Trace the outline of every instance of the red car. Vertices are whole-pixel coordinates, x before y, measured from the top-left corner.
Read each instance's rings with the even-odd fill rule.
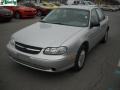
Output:
[[[35,16],[37,12],[36,9],[28,7],[22,6],[6,6],[4,7],[14,12],[13,13],[13,14],[15,18],[20,19],[18,18],[23,18],[34,17]]]
[[[28,7],[35,8],[37,11],[37,15],[40,16],[44,16],[48,14],[51,10],[50,10],[46,8],[41,7],[41,5],[39,5],[29,2],[25,2],[27,3],[23,3],[22,5]],[[42,6],[43,6],[43,5],[42,4]]]

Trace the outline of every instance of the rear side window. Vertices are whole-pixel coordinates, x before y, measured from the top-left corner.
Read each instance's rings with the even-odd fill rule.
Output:
[[[99,20],[101,21],[105,19],[105,16],[102,10],[98,8],[96,10],[98,14]]]

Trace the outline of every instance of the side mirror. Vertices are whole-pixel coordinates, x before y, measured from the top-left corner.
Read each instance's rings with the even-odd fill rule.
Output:
[[[98,22],[91,22],[90,27],[91,28],[95,27],[99,27],[100,25],[100,23]]]

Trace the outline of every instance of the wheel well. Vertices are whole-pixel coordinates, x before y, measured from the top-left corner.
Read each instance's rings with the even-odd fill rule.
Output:
[[[16,10],[15,13],[20,11]]]
[[[108,32],[110,27],[108,25],[107,30]]]
[[[15,15],[17,13],[21,14],[20,13],[19,11],[15,11]]]
[[[20,15],[20,19],[22,16],[21,12],[17,10],[18,11],[15,11],[14,17],[16,14],[17,13]]]
[[[81,45],[81,47],[85,47],[84,48],[87,53],[89,49],[89,43],[90,42],[86,41]]]

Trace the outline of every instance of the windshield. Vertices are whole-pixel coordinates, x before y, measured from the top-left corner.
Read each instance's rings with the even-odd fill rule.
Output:
[[[86,27],[88,26],[89,22],[90,12],[87,10],[78,9],[64,8],[58,8],[60,9],[56,9],[54,10],[41,21],[43,22],[55,24],[67,25],[71,26]]]

